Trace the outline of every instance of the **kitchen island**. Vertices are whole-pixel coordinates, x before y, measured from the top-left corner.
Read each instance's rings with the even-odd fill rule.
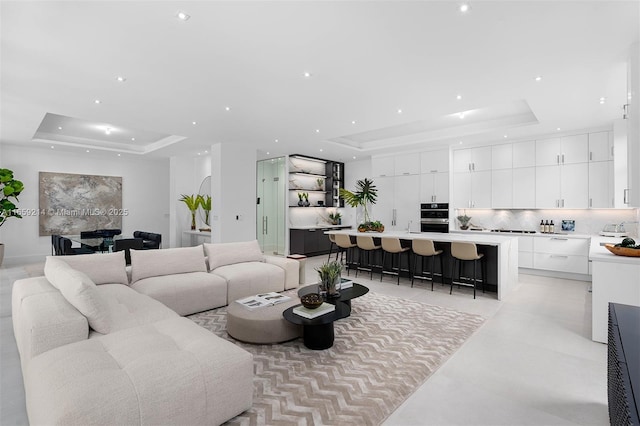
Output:
[[[479,252],[484,252],[487,258],[487,270],[494,271],[495,283],[498,301],[504,299],[518,282],[518,238],[513,236],[492,234],[488,233],[466,234],[438,233],[413,233],[390,231],[379,233],[361,233],[355,230],[326,231],[327,234],[346,234],[354,237],[360,235],[369,235],[375,238],[390,237],[397,237],[406,245],[410,245],[412,240],[419,239],[433,240],[439,248],[444,250],[445,259],[451,257],[449,247],[451,242],[468,242],[477,244]],[[445,266],[445,276],[450,267]]]
[[[592,237],[591,241],[589,257],[592,264],[592,340],[603,343],[607,343],[608,333],[608,306],[610,302],[636,306],[640,306],[640,257],[628,257],[615,255],[606,249],[603,244],[608,243],[615,244],[621,242],[622,238],[598,237]]]

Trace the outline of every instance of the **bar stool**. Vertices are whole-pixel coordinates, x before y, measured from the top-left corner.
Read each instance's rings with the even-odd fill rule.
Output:
[[[476,298],[476,288],[477,284],[476,273],[476,267],[477,261],[482,259],[484,255],[477,252],[477,247],[475,243],[461,242],[452,242],[451,245],[452,262],[451,275],[451,282],[450,295],[452,293],[454,278],[454,268],[456,261],[458,261],[459,269],[459,280],[461,272],[460,271],[462,263],[463,262],[473,261],[473,277],[474,299]],[[484,294],[484,268],[481,261],[481,273],[482,289]]]
[[[434,268],[435,258],[437,255],[440,260],[441,283],[444,284],[444,278],[443,259],[440,255],[444,251],[435,249],[433,240],[417,239],[412,240],[412,250],[414,254],[414,266],[411,278],[411,286],[413,287],[415,278],[422,279],[429,279],[424,274],[424,262],[425,258],[430,258],[431,261],[430,276],[433,292],[434,280]],[[420,257],[420,275],[416,275],[416,271],[418,262],[418,257]]]
[[[328,234],[328,236],[330,243],[330,249],[328,257],[328,261],[331,261],[332,251],[334,247],[335,245],[336,247],[335,238],[335,234]],[[336,252],[336,262],[338,259],[338,257],[341,252],[341,251],[338,247],[338,249]]]
[[[346,234],[335,234],[335,242],[340,252],[340,257],[341,263],[343,260],[343,256],[346,251],[346,258],[347,256],[346,265],[347,273],[349,276],[349,272],[353,263],[353,256],[352,254],[353,248],[357,246],[351,240],[350,236]],[[337,254],[336,259],[337,261]]]
[[[373,253],[375,261],[375,254],[381,250],[381,246],[376,244],[372,236],[364,235],[362,236],[358,235],[356,239],[357,246],[359,250],[358,261],[358,266],[356,269],[356,278],[359,270],[368,270],[370,273],[370,279],[372,279],[372,275],[374,266],[371,261],[371,254]],[[367,268],[362,268],[362,259],[365,252],[367,257]]]
[[[383,253],[382,266],[380,276],[380,280],[381,282],[384,273],[397,275],[397,284],[399,285],[401,266],[401,253],[408,253],[408,271],[411,272],[411,257],[409,252],[410,248],[408,247],[402,247],[401,243],[399,238],[385,237],[382,240],[382,247]],[[392,254],[391,263],[391,270],[386,272],[384,268],[386,255],[388,253]],[[397,271],[394,271],[393,262],[394,256],[396,259],[397,267]]]

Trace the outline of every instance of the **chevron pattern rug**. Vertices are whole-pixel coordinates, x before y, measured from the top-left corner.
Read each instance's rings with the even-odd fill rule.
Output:
[[[226,334],[226,307],[188,317],[201,326],[251,352],[254,357],[254,403],[251,409],[228,422],[233,425],[376,425],[381,423],[443,363],[447,360],[484,321],[482,317],[432,305],[371,293],[353,300],[351,316],[335,322],[335,342],[332,348],[322,351],[308,350],[300,339],[281,344],[255,345],[238,342]]]

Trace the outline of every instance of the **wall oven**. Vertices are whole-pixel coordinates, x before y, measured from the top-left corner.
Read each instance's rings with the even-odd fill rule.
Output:
[[[430,232],[449,233],[449,203],[422,203],[420,207],[421,219],[421,232]]]

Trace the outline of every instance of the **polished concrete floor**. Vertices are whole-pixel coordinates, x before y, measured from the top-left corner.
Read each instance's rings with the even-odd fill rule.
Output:
[[[493,293],[481,294],[474,301],[471,289],[454,287],[453,294],[449,296],[449,288],[436,283],[432,293],[430,281],[412,287],[407,279],[402,279],[398,287],[393,277],[387,276],[380,283],[378,274],[370,281],[368,273],[360,273],[357,280],[376,292],[442,306],[480,315],[486,318],[486,323],[402,405],[385,421],[386,425],[608,425],[606,382],[606,345],[591,342],[591,296],[587,282],[520,274],[520,284],[506,300],[497,301]],[[10,294],[13,281],[26,275],[21,267],[0,269],[0,399],[0,425],[27,425],[19,360],[13,336],[10,314]],[[306,270],[307,282],[314,282],[317,274],[313,269],[326,260],[326,255],[308,259]]]

